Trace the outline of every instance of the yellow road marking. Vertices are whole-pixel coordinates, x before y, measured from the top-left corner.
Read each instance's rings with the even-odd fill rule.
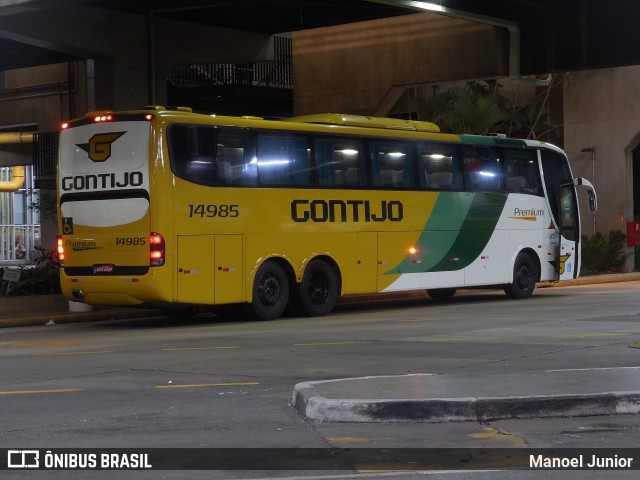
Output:
[[[451,338],[429,339],[419,341],[426,342],[449,342],[470,341],[476,341],[495,340],[499,340],[503,337],[462,337],[456,338],[455,337]]]
[[[513,435],[501,429],[497,429],[490,427],[485,427],[483,433],[478,433],[470,434],[469,437],[477,439],[495,440],[501,442],[506,442],[510,444],[514,447],[522,447],[527,445],[527,442],[523,439]]]
[[[352,443],[363,443],[372,441],[372,440],[368,438],[358,437],[330,437],[326,439],[330,442],[339,443],[343,442]]]
[[[89,355],[109,353],[113,353],[115,351],[111,350],[104,350],[100,351],[94,351],[72,352],[66,352],[50,353],[32,354],[32,356],[52,356],[75,355]]]
[[[11,391],[0,391],[0,395],[8,395],[29,394],[35,394],[58,393],[63,393],[78,392],[82,389],[52,389],[50,390],[33,390]]]
[[[67,346],[72,344],[83,343],[87,342],[84,340],[20,340],[4,342],[3,341],[2,345],[9,345],[19,347],[56,347]]]
[[[294,346],[320,346],[343,345],[362,344],[371,343],[368,341],[347,341],[345,342],[329,342],[307,343],[302,343],[294,344]]]
[[[165,351],[179,351],[200,350],[204,350],[227,349],[236,349],[240,347],[238,346],[211,346],[209,347],[186,347],[170,348],[166,348],[162,350]]]
[[[161,389],[191,388],[208,387],[219,387],[242,386],[259,385],[259,382],[231,382],[229,383],[221,383],[199,384],[180,384],[172,385],[174,384],[166,385],[158,385],[154,388]]]

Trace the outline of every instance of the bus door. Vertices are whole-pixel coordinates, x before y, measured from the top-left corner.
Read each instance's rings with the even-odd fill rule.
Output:
[[[572,178],[567,158],[559,152],[543,149],[540,153],[541,164],[545,190],[550,210],[554,221],[551,225],[552,243],[556,250],[555,268],[559,280],[575,278],[579,275],[580,265],[580,243],[581,234],[579,210],[576,192],[576,186],[583,186],[587,189],[589,211],[595,212],[597,208],[597,202],[595,190],[592,184],[584,178]],[[553,231],[555,225],[558,231]]]
[[[565,184],[560,187],[559,202],[558,210],[559,234],[560,241],[557,244],[557,253],[556,270],[560,279],[577,278],[579,272],[580,260],[580,250],[579,246],[580,236],[580,221],[575,188],[573,184]]]

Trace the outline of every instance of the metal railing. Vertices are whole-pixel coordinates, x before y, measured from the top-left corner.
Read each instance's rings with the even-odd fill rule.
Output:
[[[37,258],[42,255],[34,248],[40,245],[40,225],[0,225],[0,266],[7,265],[18,265],[22,264],[27,265],[33,264]]]
[[[8,192],[0,193],[0,265],[23,264],[32,264],[40,255],[36,249],[40,244],[40,234],[39,211],[33,206],[39,203],[39,191],[33,188],[33,176],[31,167],[27,166],[25,170],[25,182],[24,187],[15,192]],[[11,176],[11,167],[1,167],[0,172],[0,180],[8,180]]]
[[[293,89],[291,51],[291,39],[286,37],[274,37],[274,61],[201,64],[180,64],[170,65],[167,70],[167,80],[178,88],[191,88],[233,85],[244,85],[285,89]]]

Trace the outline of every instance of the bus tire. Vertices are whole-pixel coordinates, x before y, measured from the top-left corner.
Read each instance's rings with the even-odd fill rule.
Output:
[[[289,294],[290,290],[288,278],[282,267],[275,262],[271,261],[267,261],[260,266],[256,274],[253,285],[253,292],[251,306],[254,313],[257,317],[263,320],[271,320],[280,317],[286,308],[289,301]]]
[[[538,267],[530,255],[520,252],[516,258],[514,263],[513,282],[505,286],[504,291],[510,298],[517,299],[523,299],[531,296],[539,277]]]
[[[328,264],[321,260],[315,260],[310,262],[306,268],[299,286],[298,296],[296,305],[305,316],[322,316],[326,315],[332,311],[336,303],[338,292],[338,283],[336,274],[333,268]]]
[[[441,302],[447,301],[451,299],[455,294],[457,290],[456,288],[440,288],[436,289],[428,289],[427,292],[434,301]]]

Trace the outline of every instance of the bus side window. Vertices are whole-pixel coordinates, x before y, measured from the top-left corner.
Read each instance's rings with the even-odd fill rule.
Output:
[[[363,147],[361,141],[354,139],[322,138],[316,139],[316,175],[318,185],[325,186],[334,186],[338,187],[359,186],[361,185],[359,172],[362,172],[363,156]]]
[[[170,154],[170,161],[172,169],[175,175],[190,182],[206,185],[216,185],[218,174],[215,158],[215,129],[211,127],[206,127],[178,124],[172,124],[169,129],[168,139]]]
[[[505,149],[503,153],[507,170],[507,188],[510,193],[522,193],[534,195],[541,195],[542,191],[537,160],[537,153],[533,150],[521,150]]]
[[[414,158],[412,145],[407,142],[377,141],[369,141],[369,148],[372,173],[373,186],[385,188],[409,188],[415,186],[414,165]]]
[[[459,165],[459,151],[457,147],[452,145],[436,143],[420,143],[418,146],[418,157],[420,185],[423,188],[441,190],[456,190],[461,188],[461,177]]]
[[[216,138],[217,144],[218,177],[220,185],[244,185],[251,186],[257,184],[257,163],[251,163],[251,159],[247,158],[247,135],[245,129],[222,127],[217,129],[217,134]]]
[[[257,134],[257,165],[260,184],[267,185],[287,185],[304,186],[313,184],[313,178],[311,166],[311,151],[307,137],[295,135],[277,134]]]
[[[492,190],[494,191],[503,189],[503,177],[502,166],[499,158],[497,149],[493,148],[464,146],[463,149],[463,162],[467,187],[472,190]]]

